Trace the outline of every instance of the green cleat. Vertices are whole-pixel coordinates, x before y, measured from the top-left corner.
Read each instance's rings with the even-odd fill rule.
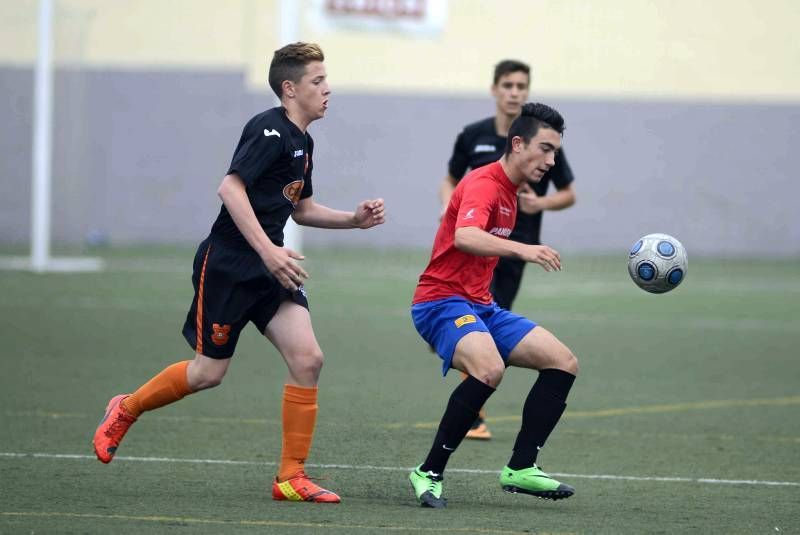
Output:
[[[422,507],[437,508],[445,508],[447,500],[441,497],[442,491],[442,481],[443,477],[439,474],[435,474],[432,472],[421,472],[421,464],[408,476],[416,497]]]
[[[558,481],[554,479],[534,465],[533,467],[517,470],[513,470],[505,466],[501,472],[500,479],[500,483],[503,490],[510,493],[523,493],[532,495],[544,499],[558,500],[572,496],[576,492],[574,488]]]

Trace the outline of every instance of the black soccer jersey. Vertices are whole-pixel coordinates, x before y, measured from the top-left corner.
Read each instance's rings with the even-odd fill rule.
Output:
[[[294,210],[298,201],[312,195],[313,141],[309,134],[301,132],[299,128],[289,120],[283,107],[276,107],[255,116],[245,125],[227,174],[236,173],[245,183],[248,197],[257,218],[268,237],[276,245],[283,246],[283,230],[287,220]],[[244,248],[251,248],[223,204],[211,231],[211,237],[228,245]]]
[[[458,181],[470,170],[498,160],[504,155],[507,137],[497,135],[495,127],[495,118],[491,117],[486,119],[467,125],[457,137],[448,167],[449,174]],[[531,188],[540,196],[545,196],[551,181],[557,188],[564,188],[574,180],[573,174],[562,149],[556,156],[555,164],[541,179],[538,183],[529,181]],[[516,223],[510,239],[529,244],[539,244],[542,212],[531,215],[518,210]]]

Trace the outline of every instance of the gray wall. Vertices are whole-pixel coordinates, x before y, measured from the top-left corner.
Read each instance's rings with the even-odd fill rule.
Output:
[[[795,207],[800,190],[796,177],[800,164],[794,126],[800,122],[800,103],[775,104],[562,99],[544,98],[566,116],[565,148],[575,173],[578,204],[567,211],[545,214],[543,240],[563,250],[624,251],[640,234],[665,231],[680,238],[692,254],[769,255],[800,255],[800,213]],[[59,71],[56,75],[53,238],[59,242],[81,243],[92,230],[106,234],[112,242],[198,242],[207,232],[220,204],[214,192],[227,166],[245,120],[273,103],[269,95],[247,93],[240,72],[154,71]],[[490,97],[462,98],[434,96],[339,94],[334,90],[327,118],[311,125],[316,144],[314,187],[317,201],[339,208],[351,208],[362,198],[384,196],[389,212],[388,223],[377,232],[305,230],[306,245],[429,246],[438,221],[437,191],[456,134],[465,123],[493,113]],[[28,239],[30,211],[32,73],[29,69],[0,68],[0,84],[4,97],[0,103],[0,242],[24,242]]]

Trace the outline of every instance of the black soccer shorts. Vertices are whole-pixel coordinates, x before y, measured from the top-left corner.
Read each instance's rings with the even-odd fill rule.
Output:
[[[199,245],[194,259],[192,280],[195,294],[182,331],[187,342],[196,352],[211,358],[222,359],[233,356],[240,332],[251,321],[262,334],[283,301],[288,299],[308,309],[309,305],[303,287],[294,292],[285,289],[266,268],[257,253],[224,245],[208,237]]]

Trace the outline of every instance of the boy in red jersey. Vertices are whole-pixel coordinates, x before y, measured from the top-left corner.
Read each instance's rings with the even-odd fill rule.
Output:
[[[384,200],[363,200],[354,211],[335,210],[315,202],[312,197],[313,140],[307,130],[310,123],[325,116],[330,93],[322,50],[317,44],[297,42],[275,51],[269,70],[269,83],[282,105],[256,115],[245,126],[229,168],[217,191],[223,204],[207,238],[197,247],[192,281],[196,292],[182,331],[194,354],[193,359],[170,365],[133,392],[112,397],[92,442],[97,457],[102,463],[110,463],[130,426],[143,414],[179,400],[185,396],[219,385],[228,370],[242,329],[251,322],[280,353],[289,369],[282,402],[282,447],[277,476],[272,484],[272,499],[321,503],[340,503],[339,495],[315,484],[307,476],[303,467],[312,443],[318,409],[317,385],[324,358],[314,334],[303,282],[309,274],[296,262],[304,257],[283,246],[283,230],[289,216],[300,225],[335,229],[370,228],[384,223]]]
[[[494,69],[491,93],[495,100],[495,115],[466,125],[456,138],[448,166],[448,172],[441,184],[439,192],[443,215],[449,204],[450,198],[457,184],[469,171],[497,161],[505,152],[508,130],[513,121],[518,117],[529,93],[531,78],[529,65],[517,60],[506,59],[497,63]],[[540,181],[524,181],[519,190],[517,215],[515,225],[509,239],[529,244],[539,245],[543,215],[545,211],[563,210],[573,205],[576,198],[573,186],[574,176],[563,150],[556,153],[555,164]],[[526,262],[512,257],[501,257],[495,268],[490,290],[494,299],[500,307],[510,310],[520,288]],[[465,438],[477,440],[489,440],[492,436],[486,422],[486,411],[482,409]],[[551,192],[550,184],[555,187],[556,192]]]
[[[571,496],[575,489],[550,477],[536,466],[537,455],[565,409],[567,396],[577,374],[577,359],[570,350],[551,333],[528,319],[501,308],[495,303],[489,290],[494,269],[501,255],[539,264],[547,271],[560,271],[560,255],[548,246],[527,244],[507,239],[514,227],[519,187],[525,180],[538,181],[555,163],[555,157],[561,146],[564,120],[557,111],[543,104],[525,104],[509,130],[505,153],[501,159],[471,172],[456,186],[435,238],[430,262],[420,277],[411,309],[414,325],[424,340],[434,348],[442,360],[442,374],[455,367],[469,376],[453,390],[427,459],[408,476],[421,506],[439,508],[447,505],[442,493],[443,472],[450,456],[464,438],[482,406],[499,385],[507,365],[538,370],[539,375],[524,404],[521,425],[511,459],[501,472],[500,481],[503,491],[524,493],[555,500]]]

